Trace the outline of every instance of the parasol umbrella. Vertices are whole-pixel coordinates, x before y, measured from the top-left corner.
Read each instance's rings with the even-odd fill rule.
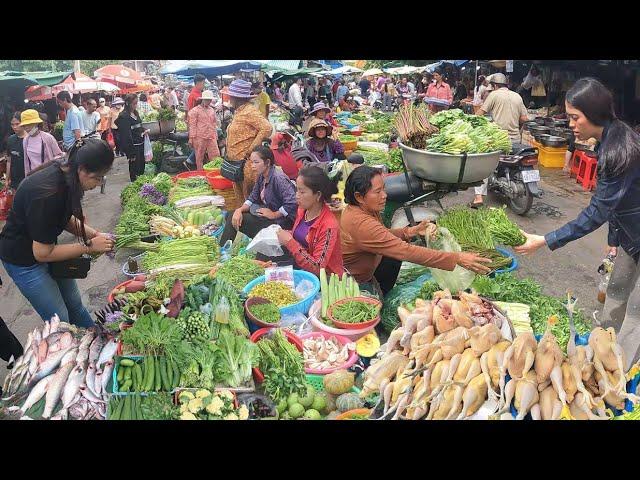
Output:
[[[43,101],[51,99],[55,96],[52,91],[52,87],[44,85],[32,85],[26,89],[25,94],[25,99],[31,101]]]
[[[61,91],[65,90],[75,94],[77,93],[81,94],[101,91],[110,92],[120,91],[118,87],[110,83],[93,80],[93,79],[81,73],[77,73],[70,76],[61,83],[52,87],[52,91],[53,95],[57,95]]]
[[[94,76],[99,79],[104,80],[111,80],[118,83],[134,85],[143,80],[142,74],[132,69],[125,67],[122,65],[107,65],[95,71]]]
[[[374,69],[369,69],[363,72],[362,76],[365,77],[373,76],[376,75],[380,75],[384,73],[381,69],[377,68],[372,68]]]

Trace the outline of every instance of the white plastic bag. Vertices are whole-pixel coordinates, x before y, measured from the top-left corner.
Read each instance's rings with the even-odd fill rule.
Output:
[[[277,231],[281,228],[278,224],[274,224],[259,231],[247,247],[246,251],[259,253],[266,256],[273,257],[281,256],[284,254],[277,236]]]
[[[151,162],[153,158],[153,152],[151,142],[148,135],[144,135],[144,152],[145,162]]]
[[[457,265],[453,271],[447,271],[435,268],[430,269],[433,278],[442,289],[449,289],[454,296],[457,292],[462,291],[470,287],[475,278],[475,273]],[[461,248],[451,233],[445,228],[441,227],[438,231],[439,235],[438,239],[431,241],[427,236],[427,247],[447,252],[460,252]]]
[[[298,298],[303,299],[307,298],[314,290],[314,284],[310,281],[305,279],[298,283],[295,288],[295,293]]]
[[[288,330],[293,333],[297,335],[302,335],[308,333],[312,331],[312,326],[308,318],[303,314],[299,312],[295,312],[297,313],[282,316],[280,323],[281,328]]]

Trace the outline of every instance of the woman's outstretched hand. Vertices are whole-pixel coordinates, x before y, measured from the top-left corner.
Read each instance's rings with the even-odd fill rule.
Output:
[[[529,234],[521,230],[521,231],[527,240],[524,244],[520,246],[514,247],[515,252],[519,254],[525,255],[533,253],[540,248],[546,245],[546,241],[544,236],[539,235]]]
[[[474,253],[460,252],[458,255],[458,259],[457,264],[468,270],[472,271],[479,274],[485,274],[490,272],[491,270],[486,264],[491,263],[493,260],[486,258],[482,257]]]

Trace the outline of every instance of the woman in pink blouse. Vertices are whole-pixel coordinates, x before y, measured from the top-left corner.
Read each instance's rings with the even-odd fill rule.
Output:
[[[36,110],[28,109],[21,113],[21,125],[27,133],[23,140],[25,177],[44,163],[65,156],[60,148],[56,139],[49,133],[42,131],[40,127],[43,122]]]
[[[427,90],[426,95],[427,98],[434,98],[447,101],[450,105],[453,100],[452,92],[450,86],[444,82],[442,75],[442,71],[437,68],[433,75],[434,82],[430,84]],[[446,108],[434,104],[430,104],[429,107],[431,111],[436,112]]]

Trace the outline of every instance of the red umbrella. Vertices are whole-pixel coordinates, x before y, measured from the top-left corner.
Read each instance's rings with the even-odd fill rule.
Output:
[[[143,80],[142,75],[138,72],[132,69],[125,67],[122,65],[107,65],[95,71],[94,76],[101,79],[108,80],[112,80],[119,83],[134,85]]]
[[[39,85],[32,85],[26,89],[25,94],[25,99],[32,101],[42,101],[50,99],[54,97],[51,86]]]

